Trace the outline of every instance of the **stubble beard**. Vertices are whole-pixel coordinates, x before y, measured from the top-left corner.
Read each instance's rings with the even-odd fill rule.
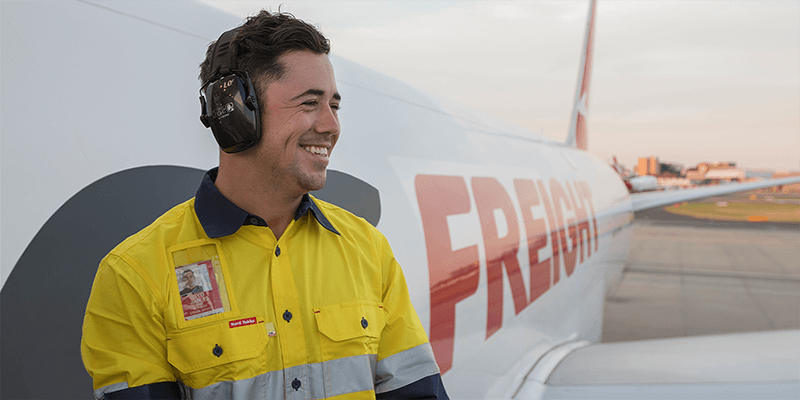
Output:
[[[321,171],[315,171],[311,172],[302,170],[298,159],[290,167],[288,171],[286,171],[287,175],[295,178],[296,184],[302,192],[301,195],[312,191],[316,191],[322,189],[326,183],[327,167]]]
[[[305,175],[301,176],[298,180],[300,187],[306,192],[321,190],[325,186],[326,182],[326,174],[327,170],[324,170],[321,174]]]

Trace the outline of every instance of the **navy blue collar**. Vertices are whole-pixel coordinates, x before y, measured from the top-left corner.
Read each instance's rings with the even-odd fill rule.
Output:
[[[225,197],[213,184],[217,176],[218,168],[213,168],[206,173],[197,191],[194,205],[196,214],[206,234],[211,238],[217,238],[234,234],[242,225],[251,225],[268,226],[262,218],[250,214],[237,206]],[[332,225],[308,194],[304,194],[295,215],[295,221],[310,211],[312,216],[325,228],[331,232],[340,235],[340,234]]]

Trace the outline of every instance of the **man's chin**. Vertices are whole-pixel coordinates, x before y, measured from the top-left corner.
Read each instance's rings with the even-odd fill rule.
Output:
[[[320,190],[325,186],[326,182],[326,172],[324,172],[320,175],[310,176],[304,181],[302,185],[306,192],[316,191]]]

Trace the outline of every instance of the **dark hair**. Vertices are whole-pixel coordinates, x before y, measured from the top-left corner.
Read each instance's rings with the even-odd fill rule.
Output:
[[[245,70],[253,81],[257,85],[280,79],[285,72],[285,66],[278,61],[279,57],[291,51],[298,50],[307,50],[321,54],[328,54],[330,50],[329,41],[316,28],[305,22],[295,18],[292,14],[279,12],[273,13],[262,9],[257,15],[249,17],[239,29],[234,38],[232,44],[239,69]],[[212,78],[214,71],[211,70],[211,59],[216,42],[212,42],[208,47],[205,59],[200,65],[200,80],[205,84]]]

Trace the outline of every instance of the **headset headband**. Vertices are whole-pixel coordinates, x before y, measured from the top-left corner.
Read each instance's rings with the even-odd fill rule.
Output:
[[[216,42],[212,55],[210,65],[212,74],[208,82],[203,82],[206,85],[222,76],[230,74],[230,72],[237,69],[237,62],[233,45],[233,40],[239,29],[238,27],[223,33]]]

